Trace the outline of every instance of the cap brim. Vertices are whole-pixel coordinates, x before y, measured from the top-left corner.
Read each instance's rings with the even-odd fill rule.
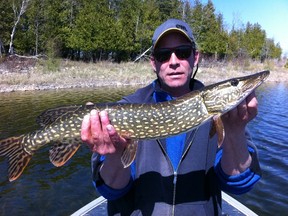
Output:
[[[190,38],[186,32],[181,30],[182,29],[176,28],[170,28],[164,31],[159,35],[157,39],[153,44],[152,48],[154,49],[157,45],[157,44],[162,37],[166,34],[170,32],[176,32],[181,33],[192,43],[194,43],[193,39]]]

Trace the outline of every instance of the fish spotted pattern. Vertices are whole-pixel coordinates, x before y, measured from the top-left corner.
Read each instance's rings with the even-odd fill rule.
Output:
[[[6,156],[9,162],[8,171],[9,180],[14,181],[20,176],[35,152],[40,148],[48,144],[52,144],[49,154],[50,160],[55,166],[62,166],[70,159],[82,144],[81,137],[81,126],[84,116],[90,113],[93,108],[99,111],[106,110],[109,116],[111,123],[120,135],[129,139],[129,144],[124,151],[121,159],[124,167],[128,167],[134,160],[136,153],[138,140],[143,139],[157,139],[175,135],[186,132],[202,124],[213,117],[218,116],[215,119],[216,131],[218,135],[218,145],[220,145],[224,135],[223,127],[220,116],[237,106],[241,102],[268,77],[270,71],[264,71],[252,75],[231,79],[207,86],[199,90],[191,92],[174,100],[152,104],[123,104],[115,103],[88,105],[75,105],[50,109],[42,113],[36,120],[41,127],[40,129],[20,136],[10,137],[0,141],[0,156]]]

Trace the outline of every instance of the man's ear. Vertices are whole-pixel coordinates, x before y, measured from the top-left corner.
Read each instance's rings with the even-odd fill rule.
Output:
[[[156,69],[156,61],[154,57],[152,55],[150,58],[150,63],[152,67],[154,72],[158,71]]]
[[[195,50],[194,57],[194,66],[196,66],[199,62],[199,58],[200,54],[199,51]]]

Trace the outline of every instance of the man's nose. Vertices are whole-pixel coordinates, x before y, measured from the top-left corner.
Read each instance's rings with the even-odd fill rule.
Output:
[[[170,57],[170,61],[169,59],[171,65],[172,63],[173,65],[178,64],[179,60],[174,52],[173,52]]]

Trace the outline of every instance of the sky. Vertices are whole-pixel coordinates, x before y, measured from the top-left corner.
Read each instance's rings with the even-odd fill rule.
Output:
[[[274,39],[275,44],[279,42],[282,49],[282,55],[286,55],[288,58],[288,1],[286,0],[212,0],[214,6],[217,13],[221,13],[223,15],[224,21],[225,26],[229,29],[231,29],[233,23],[238,27],[245,25],[248,21],[253,24],[257,23],[260,24],[262,29],[266,31],[267,37]],[[206,5],[207,0],[201,1]]]

